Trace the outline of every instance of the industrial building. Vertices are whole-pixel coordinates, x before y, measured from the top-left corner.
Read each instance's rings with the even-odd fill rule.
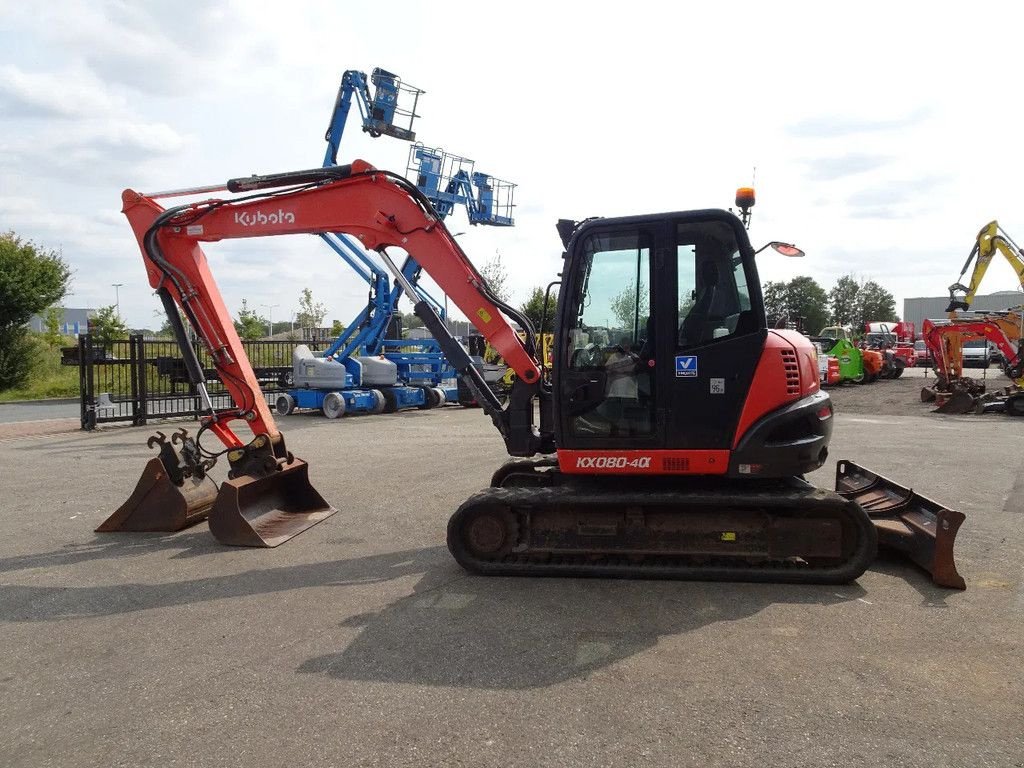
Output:
[[[88,332],[89,319],[95,316],[97,310],[89,308],[61,308],[61,317],[59,323],[60,334],[77,336]],[[43,315],[33,315],[28,324],[32,331],[40,333],[46,331],[46,321]]]
[[[948,295],[939,297],[921,297],[904,299],[902,319],[913,324],[919,334],[924,319],[946,318],[948,314],[947,310],[950,300]],[[972,310],[985,311],[999,311],[1018,306],[1024,305],[1024,293],[1016,290],[1010,290],[986,294],[977,294],[971,304]]]

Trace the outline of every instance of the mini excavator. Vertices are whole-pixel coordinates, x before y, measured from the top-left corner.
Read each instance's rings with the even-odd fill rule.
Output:
[[[448,521],[447,546],[461,566],[478,574],[628,577],[821,583],[846,583],[864,573],[881,545],[898,548],[945,586],[964,588],[953,560],[953,541],[964,516],[848,461],[838,462],[836,492],[816,488],[802,478],[825,463],[834,420],[830,397],[820,390],[814,347],[802,334],[768,329],[753,250],[741,219],[721,209],[557,222],[564,250],[551,365],[543,360],[530,320],[494,294],[421,192],[402,176],[356,161],[348,165],[234,179],[223,185],[147,195],[125,190],[123,208],[141,247],[150,283],[168,311],[194,384],[207,409],[195,438],[180,433],[154,457],[128,502],[112,516],[108,530],[183,526],[206,514],[215,538],[228,545],[275,546],[335,512],[310,483],[306,464],[286,450],[199,244],[226,239],[343,231],[377,253],[408,296],[416,296],[388,251],[398,249],[415,258],[516,373],[507,401],[500,402],[427,301],[413,307],[502,436],[512,460],[496,471],[489,487],[464,502]],[[176,307],[204,341],[234,406],[214,410]],[[162,208],[157,197],[224,192],[239,196]],[[212,495],[208,470],[224,454],[229,476]],[[232,420],[246,423],[255,437],[246,443],[229,427]],[[209,431],[225,445],[218,453],[200,445]]]
[[[943,322],[926,319],[923,324],[922,333],[936,370],[935,386],[921,388],[922,402],[938,402],[936,412],[950,414],[998,411],[1014,416],[1024,416],[1024,307],[1014,307],[999,311],[973,311],[971,307],[984,276],[997,253],[1002,254],[1024,289],[1024,255],[1019,247],[994,219],[979,231],[957,281],[949,287],[948,320]],[[1001,391],[986,391],[986,385],[963,375],[963,344],[973,340],[985,340],[999,351],[1003,361],[1003,370],[1013,384]],[[974,264],[967,285],[960,281]]]

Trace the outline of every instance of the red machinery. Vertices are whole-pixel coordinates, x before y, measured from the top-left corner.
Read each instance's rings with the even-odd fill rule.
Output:
[[[923,402],[939,400],[939,411],[945,413],[965,413],[975,410],[979,404],[979,398],[985,391],[985,385],[963,375],[963,346],[965,341],[985,339],[999,350],[1004,361],[1004,371],[1018,389],[1024,382],[1024,314],[1013,310],[1004,312],[995,312],[955,315],[949,320],[940,323],[926,318],[922,327],[925,342],[937,374],[936,386],[923,388],[921,395]],[[1000,400],[1000,409],[1011,415],[1024,416],[1024,394],[1008,390]]]
[[[209,407],[195,440],[179,434],[180,452],[165,442],[131,498],[113,517],[110,528],[129,529],[161,519],[179,527],[201,515],[209,494],[191,494],[189,484],[204,484],[213,461],[225,453],[231,470],[209,513],[212,532],[223,543],[273,546],[334,512],[309,484],[305,464],[286,451],[207,265],[200,242],[297,233],[344,232],[378,253],[400,283],[405,279],[386,249],[399,248],[413,255],[517,374],[506,404],[494,397],[475,365],[425,301],[413,307],[518,458],[496,471],[490,487],[463,503],[448,522],[448,547],[463,567],[482,574],[634,576],[828,583],[846,582],[860,575],[873,559],[878,542],[904,551],[940,584],[963,588],[952,558],[953,539],[964,517],[847,461],[839,462],[836,493],[811,487],[799,476],[824,464],[832,428],[832,402],[819,388],[813,345],[799,333],[767,329],[752,246],[739,219],[725,211],[708,210],[558,223],[565,251],[550,377],[542,375],[537,339],[528,318],[496,297],[421,193],[405,179],[357,161],[351,165],[232,180],[226,186],[187,190],[175,194],[232,191],[245,197],[207,200],[164,210],[149,196],[127,190],[123,207],[141,246],[150,281],[167,308],[193,381]],[[202,371],[177,319],[177,303],[208,348],[236,407],[217,412],[209,404]],[[199,444],[207,430],[226,446],[217,454]],[[245,444],[229,425],[242,420],[256,436]],[[506,315],[526,331],[521,340]]]

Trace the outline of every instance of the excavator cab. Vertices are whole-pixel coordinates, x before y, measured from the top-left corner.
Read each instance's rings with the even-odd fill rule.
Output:
[[[769,336],[753,251],[740,220],[725,211],[709,210],[590,221],[577,229],[567,250],[566,282],[561,293],[559,359],[554,371],[556,441],[561,451],[582,452],[601,450],[675,452],[676,464],[693,474],[739,474],[729,459]],[[815,385],[806,387],[809,399],[770,427],[777,431],[789,423],[793,438],[770,452],[758,444],[760,476],[789,476],[817,469],[825,459],[831,419],[806,418],[828,402]],[[782,381],[782,399],[796,401],[801,393]],[[789,351],[799,367],[796,351]]]

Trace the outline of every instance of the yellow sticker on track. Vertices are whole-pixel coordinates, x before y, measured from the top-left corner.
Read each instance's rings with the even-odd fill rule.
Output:
[[[721,532],[721,540],[727,542],[732,542],[736,541],[736,532]]]

